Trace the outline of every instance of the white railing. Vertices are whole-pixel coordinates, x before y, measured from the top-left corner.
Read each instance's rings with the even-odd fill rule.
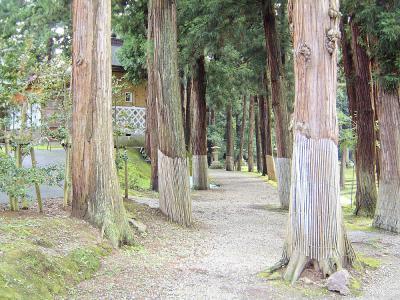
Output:
[[[145,127],[146,109],[141,107],[133,107],[117,106],[113,108],[113,118],[116,118],[116,123],[119,128],[123,131],[128,134],[143,135],[145,134]]]

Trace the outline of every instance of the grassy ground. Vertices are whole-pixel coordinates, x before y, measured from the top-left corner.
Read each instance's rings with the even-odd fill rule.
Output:
[[[111,253],[111,247],[104,243],[99,243],[98,231],[92,228],[85,223],[62,215],[42,215],[29,211],[18,213],[0,212],[0,299],[54,299],[55,295],[65,296],[69,289],[81,281],[91,278],[99,268],[101,258]]]
[[[128,177],[129,195],[138,196],[146,196],[150,197],[155,195],[150,189],[151,165],[144,160],[141,155],[138,149],[132,148],[128,148]],[[125,183],[124,182],[124,169],[123,167],[119,169],[118,173],[122,190],[124,190]]]
[[[356,180],[355,169],[353,173],[353,168],[346,168],[345,171],[345,185],[344,189],[341,190],[341,196],[345,197],[349,199],[353,199],[353,205],[355,201],[356,187]]]

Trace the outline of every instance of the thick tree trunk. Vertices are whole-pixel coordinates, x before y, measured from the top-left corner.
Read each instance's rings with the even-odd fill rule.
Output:
[[[253,172],[254,166],[253,148],[254,132],[254,125],[255,127],[254,120],[255,119],[254,112],[254,108],[255,96],[251,96],[250,98],[249,111],[249,126],[248,145],[248,170],[249,172]]]
[[[346,87],[348,99],[348,104],[349,110],[353,123],[356,124],[356,102],[355,81],[354,66],[353,62],[352,57],[351,43],[346,34],[345,27],[347,23],[347,16],[343,16],[340,23],[341,39],[342,58],[343,64],[344,73],[346,82]]]
[[[265,100],[264,96],[260,95],[258,98],[259,115],[260,119],[259,126],[260,126],[261,148],[262,168],[261,170],[262,176],[267,176],[267,155],[268,149],[267,151],[269,139],[267,131],[267,122],[268,122],[266,109]],[[271,147],[272,149],[272,144]]]
[[[227,129],[226,130],[226,136],[227,140],[226,147],[226,159],[225,163],[226,171],[234,171],[234,142],[232,121],[233,121],[232,105],[230,101],[229,101],[226,108],[227,112],[226,125]]]
[[[149,154],[151,161],[151,173],[150,184],[153,191],[158,191],[158,128],[157,109],[157,105],[154,66],[153,50],[154,28],[154,17],[152,7],[152,0],[148,2],[148,27],[147,38],[149,42],[149,48],[147,51],[147,71],[148,75],[147,88],[147,95],[146,126],[146,130],[148,133]]]
[[[288,208],[289,204],[290,188],[290,162],[292,147],[292,138],[289,129],[289,116],[287,104],[283,89],[284,88],[283,77],[284,71],[282,65],[280,45],[280,40],[277,32],[274,5],[275,1],[271,0],[263,0],[263,16],[266,45],[269,63],[268,62],[271,76],[272,98],[272,105],[275,117],[275,132],[277,151],[276,168],[278,180],[278,188],[280,203],[283,208]]]
[[[74,0],[72,8],[73,18],[73,56],[72,79],[73,103],[72,126],[72,162],[73,166],[72,173],[73,196],[72,209],[72,216],[85,219],[100,229],[105,236],[109,238],[114,246],[131,239],[131,234],[121,195],[114,155],[112,120],[112,108],[111,53],[111,2],[106,0]]]
[[[257,105],[255,108],[255,120],[256,140],[256,151],[257,167],[257,171],[261,173],[262,173],[262,156],[261,141],[261,137],[260,122],[260,118],[258,106],[258,102],[257,101]]]
[[[185,117],[185,129],[184,127],[185,134],[185,138],[186,150],[191,153],[191,143],[192,145],[191,138],[192,117],[192,112],[191,108],[192,106],[191,95],[192,85],[192,81],[190,77],[189,76],[187,80],[186,91],[186,105],[185,110],[186,108]]]
[[[371,70],[369,57],[365,49],[359,44],[360,36],[359,26],[351,21],[353,58],[353,62],[355,69],[355,91],[356,99],[357,129],[356,164],[356,171],[357,185],[355,214],[360,215],[374,216],[377,198],[376,179],[376,160],[375,117],[373,101]]]
[[[240,129],[240,138],[239,151],[237,159],[237,170],[240,171],[241,171],[242,164],[243,158],[244,138],[244,134],[246,122],[246,96],[243,96],[242,111],[242,119]]]
[[[268,96],[267,96],[264,103],[265,107],[265,111],[266,115],[265,114],[266,138],[266,157],[267,171],[268,179],[271,180],[277,180],[276,175],[275,164],[273,156],[272,137],[272,129],[271,131],[272,123],[272,117],[270,101],[270,97]],[[290,180],[290,175],[289,173],[287,179]],[[290,172],[290,168],[288,171]]]
[[[344,266],[352,262],[354,254],[345,234],[340,201],[339,174],[337,159],[338,155],[338,128],[336,114],[336,91],[337,71],[336,36],[327,37],[327,27],[335,33],[338,23],[338,1],[326,0],[322,1],[304,0],[294,0],[293,12],[296,92],[295,96],[294,129],[295,136],[292,167],[291,198],[289,217],[288,237],[283,259],[279,266],[285,263],[289,264],[283,277],[289,281],[294,282],[309,263],[313,263],[314,267],[318,267],[324,276],[329,275]]]
[[[169,219],[182,225],[190,225],[192,217],[189,184],[189,176],[186,156],[185,141],[181,114],[178,69],[177,40],[176,13],[176,2],[171,0],[153,0],[154,36],[154,70],[157,102],[159,143],[158,158],[159,182],[160,209]]]
[[[387,91],[379,88],[377,103],[378,116],[380,128],[381,156],[381,175],[377,205],[375,213],[374,226],[383,229],[395,232],[400,233],[400,143],[400,99],[399,90]]]
[[[182,70],[179,72],[180,80],[180,92],[181,110],[183,124],[186,124],[186,110],[185,105],[186,107],[185,96],[185,84],[184,73]]]
[[[208,190],[208,174],[207,151],[207,123],[206,116],[207,108],[206,99],[205,60],[203,55],[197,59],[193,69],[192,90],[193,112],[193,121],[192,140],[193,148],[192,165],[193,187],[194,189],[203,190]]]

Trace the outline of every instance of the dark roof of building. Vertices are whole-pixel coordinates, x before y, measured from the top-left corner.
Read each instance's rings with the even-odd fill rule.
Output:
[[[123,41],[120,39],[113,37],[111,38],[112,56],[112,65],[113,69],[117,68],[122,69],[124,69],[123,68],[122,64],[118,58],[117,53],[119,49],[123,44]]]

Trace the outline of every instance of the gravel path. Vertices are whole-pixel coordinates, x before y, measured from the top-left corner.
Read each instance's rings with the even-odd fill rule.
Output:
[[[218,189],[193,193],[193,213],[195,225],[187,230],[169,222],[156,210],[143,205],[137,205],[137,215],[148,227],[147,236],[137,236],[138,246],[117,250],[114,254],[107,258],[97,276],[93,279],[82,283],[70,293],[69,299],[295,299],[307,296],[302,289],[269,283],[256,275],[277,261],[280,257],[286,226],[286,213],[278,210],[277,193],[275,188],[267,184],[255,174],[250,174],[212,170],[210,174],[214,181],[222,186]],[[376,276],[382,280],[379,285],[399,287],[399,256],[397,260],[389,266],[398,277],[391,277],[391,272],[377,271],[366,290],[365,298],[384,299],[397,299],[398,288],[383,294],[375,293]],[[355,233],[350,236],[361,241],[356,245],[357,250],[372,247],[368,241],[373,240],[369,233],[362,234]],[[400,244],[398,237],[387,235],[383,238],[392,240],[386,255],[393,260]],[[335,294],[325,294],[322,298],[337,298]]]

